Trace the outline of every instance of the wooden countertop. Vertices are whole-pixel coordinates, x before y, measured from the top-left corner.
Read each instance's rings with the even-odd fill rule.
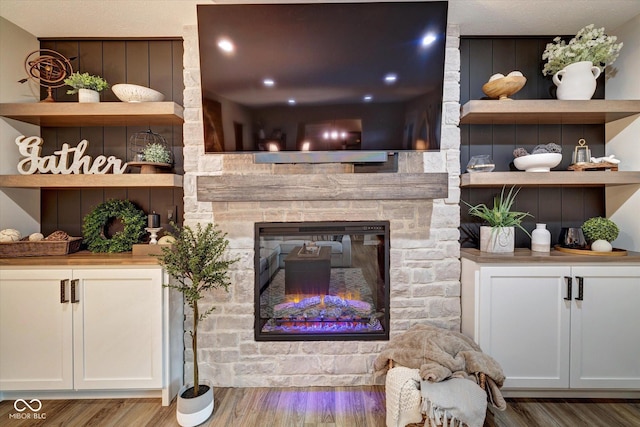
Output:
[[[529,249],[523,248],[516,248],[513,253],[498,254],[483,252],[474,248],[461,248],[461,258],[468,259],[480,263],[551,263],[561,263],[565,264],[570,263],[640,263],[640,252],[633,252],[629,251],[626,256],[607,256],[585,255],[576,255],[562,252],[552,249],[550,253],[543,253],[533,252]]]
[[[0,266],[46,266],[50,267],[65,266],[132,266],[157,266],[158,262],[156,258],[152,256],[133,256],[131,252],[113,254],[99,253],[94,253],[87,251],[81,251],[72,254],[61,256],[44,256],[30,257],[8,258],[0,258]]]
[[[480,263],[609,263],[640,263],[640,252],[628,252],[627,256],[604,256],[576,255],[559,252],[552,249],[550,253],[535,253],[525,248],[517,248],[513,253],[499,254],[486,253],[474,248],[461,248],[461,257]],[[7,258],[0,258],[0,266],[107,266],[111,265],[124,266],[155,266],[159,264],[154,256],[133,256],[131,252],[114,254],[94,253],[87,251],[81,251],[76,253],[64,256],[50,256]]]

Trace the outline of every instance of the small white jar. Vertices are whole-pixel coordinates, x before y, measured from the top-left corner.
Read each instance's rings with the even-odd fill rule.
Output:
[[[550,252],[551,240],[551,236],[550,231],[546,229],[546,224],[542,224],[538,223],[532,233],[532,237],[531,250],[535,252]]]

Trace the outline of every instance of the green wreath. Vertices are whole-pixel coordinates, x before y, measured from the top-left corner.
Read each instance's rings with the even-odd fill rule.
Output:
[[[100,204],[90,213],[83,218],[83,231],[84,243],[88,244],[88,249],[92,252],[101,252],[114,253],[131,251],[133,244],[138,243],[145,232],[146,217],[143,211],[138,208],[131,202],[127,200],[110,200]],[[116,232],[110,239],[105,236],[105,230],[110,221],[117,218],[121,220],[124,225],[124,230]]]

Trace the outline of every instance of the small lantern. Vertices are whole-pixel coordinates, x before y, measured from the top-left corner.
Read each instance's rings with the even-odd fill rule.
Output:
[[[578,142],[579,145],[576,146],[572,157],[572,164],[582,164],[590,162],[591,155],[590,150],[586,144],[585,139],[580,139]]]

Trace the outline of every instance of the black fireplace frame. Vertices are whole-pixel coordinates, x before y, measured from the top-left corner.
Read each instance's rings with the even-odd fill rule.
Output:
[[[255,223],[254,234],[254,336],[256,341],[356,341],[389,340],[390,300],[390,221],[324,221],[322,222],[263,222]],[[260,315],[260,294],[264,290],[260,288],[260,236],[269,235],[277,236],[282,235],[297,235],[320,234],[374,235],[381,236],[384,240],[384,288],[382,293],[384,310],[383,315],[379,320],[383,327],[383,331],[361,332],[351,332],[335,333],[331,332],[315,333],[293,333],[261,332],[265,322]]]

